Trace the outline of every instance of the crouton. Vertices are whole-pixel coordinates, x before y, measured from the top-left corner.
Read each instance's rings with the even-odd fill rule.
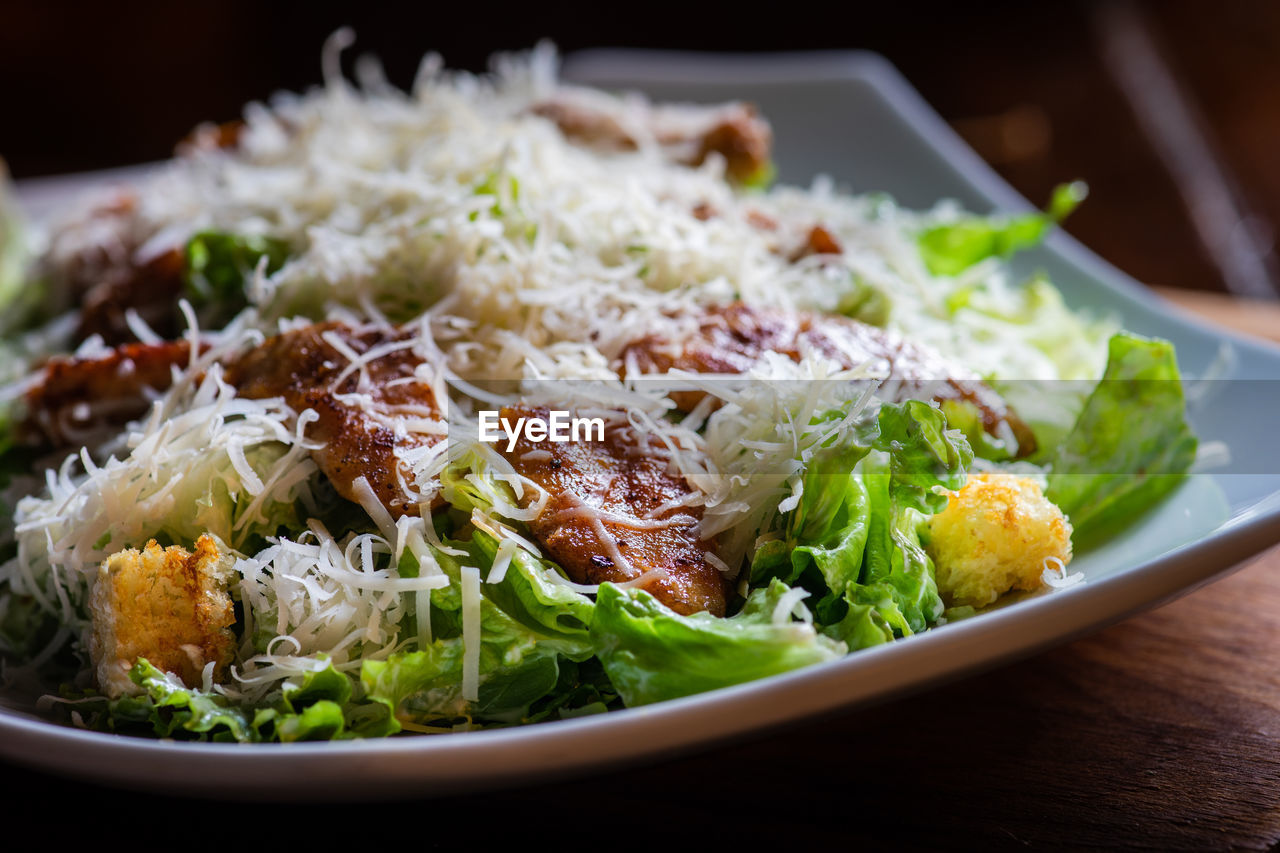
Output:
[[[214,664],[214,680],[221,680],[233,658],[236,640],[229,629],[235,622],[233,604],[226,591],[230,560],[220,554],[216,540],[204,534],[197,541],[194,554],[178,546],[162,548],[152,539],[143,550],[129,549],[113,554],[104,561],[90,595],[89,607],[92,620],[89,648],[98,687],[110,697],[137,692],[127,673],[138,658],[144,658],[159,669],[176,675],[190,688],[202,684],[202,671],[209,662]]]
[[[1071,525],[1059,508],[1047,499],[1033,478],[1002,474],[974,474],[960,492],[951,494],[947,507],[929,520],[927,549],[935,564],[939,591],[949,606],[986,606],[1010,590],[1032,590],[1040,588],[1047,558],[1056,558],[1065,565],[1071,558]]]

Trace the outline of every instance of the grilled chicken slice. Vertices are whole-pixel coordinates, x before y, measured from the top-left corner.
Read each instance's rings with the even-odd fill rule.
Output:
[[[705,611],[722,617],[726,606],[726,580],[706,557],[715,551],[715,543],[700,541],[697,531],[702,508],[678,505],[694,492],[681,476],[668,472],[668,460],[660,441],[639,435],[622,419],[606,427],[603,441],[533,442],[522,434],[511,451],[500,448],[517,471],[550,494],[546,504],[529,529],[547,554],[578,583],[629,582],[657,569],[663,570],[640,585],[674,611],[684,614]],[[547,409],[507,406],[499,414],[513,424],[519,418],[547,418]]]
[[[724,157],[728,176],[737,181],[749,181],[765,173],[771,163],[772,129],[751,104],[737,102],[715,107],[684,105],[665,105],[624,112],[620,104],[585,93],[566,92],[532,106],[532,111],[556,124],[567,139],[599,149],[618,151],[636,150],[639,146],[638,136],[649,136],[666,150],[673,161],[691,166],[701,166],[713,152]]]
[[[128,260],[105,270],[100,279],[86,289],[82,298],[80,320],[76,333],[76,340],[84,340],[96,333],[109,343],[118,343],[134,338],[126,318],[128,311],[134,310],[147,325],[161,335],[172,336],[178,333],[178,314],[176,307],[182,291],[185,269],[185,255],[181,249],[172,248],[144,259],[135,254]]]
[[[1032,454],[1037,446],[1031,429],[974,372],[953,363],[928,348],[907,341],[895,333],[841,316],[758,308],[736,303],[724,307],[708,309],[688,335],[677,338],[652,334],[627,345],[622,354],[623,370],[634,369],[641,374],[664,373],[674,368],[690,372],[736,374],[746,373],[770,350],[799,361],[805,351],[815,351],[850,369],[867,363],[888,374],[896,400],[924,396],[941,401],[958,400],[972,404],[980,413],[985,431],[998,438],[1006,426],[1018,443],[1018,457]],[[703,392],[676,392],[671,395],[676,405],[690,411],[704,396]]]
[[[229,370],[228,379],[243,397],[256,398],[282,397],[294,411],[315,410],[319,419],[307,427],[307,436],[325,444],[311,454],[341,496],[361,503],[357,481],[364,476],[377,499],[394,517],[417,514],[421,496],[415,491],[412,471],[401,455],[412,449],[434,445],[445,437],[445,418],[430,386],[415,374],[422,361],[408,336],[379,329],[359,330],[337,323],[320,323],[271,338],[241,358]],[[358,356],[354,364],[348,354]]]
[[[97,333],[107,344],[118,344],[136,339],[125,317],[132,309],[159,335],[175,338],[179,331],[177,304],[183,286],[186,256],[180,247],[157,248],[149,244],[149,230],[139,213],[137,196],[126,189],[86,211],[82,217],[55,231],[43,272],[49,278],[54,292],[65,294],[68,305],[80,308],[80,319],[74,337],[78,343]]]
[[[185,367],[191,355],[188,342],[181,340],[156,344],[128,343],[99,358],[56,357],[46,364],[37,383],[26,392],[27,415],[22,431],[23,443],[55,449],[83,446],[92,447],[130,422],[144,415],[155,398],[171,385],[173,367]]]

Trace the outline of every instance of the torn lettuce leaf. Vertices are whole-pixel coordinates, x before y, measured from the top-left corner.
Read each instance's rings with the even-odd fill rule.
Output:
[[[1121,332],[1110,339],[1106,372],[1087,400],[1073,428],[1051,459],[1047,496],[1067,514],[1073,524],[1073,545],[1084,548],[1120,531],[1183,481],[1196,456],[1197,440],[1186,420],[1186,403],[1172,343]]]
[[[946,507],[947,498],[935,489],[959,490],[964,484],[967,471],[973,461],[972,449],[961,432],[948,429],[945,413],[936,405],[911,399],[901,404],[885,404],[881,408],[878,420],[879,433],[873,443],[875,449],[889,454],[889,469],[892,497],[899,504],[932,514]]]
[[[789,587],[775,578],[767,587],[753,591],[741,613],[723,619],[704,612],[685,616],[672,611],[647,592],[605,584],[600,586],[591,633],[601,664],[626,705],[632,707],[689,695],[767,677],[843,656],[847,650],[844,644],[818,633],[810,624],[790,619],[782,624],[773,622],[773,611]]]
[[[5,162],[0,159],[0,333],[6,333],[22,327],[22,320],[30,308],[33,301],[31,292],[24,293],[27,284],[26,275],[30,257],[25,224],[15,198]],[[0,352],[0,359],[4,359],[4,354]]]
[[[816,597],[815,619],[825,632],[856,649],[922,631],[941,614],[943,606],[937,591],[932,564],[920,544],[916,528],[922,519],[945,506],[946,497],[934,489],[960,489],[974,457],[966,439],[957,431],[948,429],[943,411],[925,402],[882,405],[873,430],[843,447],[823,448],[806,469],[800,503],[788,516],[780,538],[764,543],[751,562],[750,579],[753,587],[773,578],[804,587]]]
[[[516,723],[528,715],[533,704],[544,699],[561,685],[561,659],[580,663],[594,654],[587,628],[595,606],[588,598],[545,577],[555,567],[518,550],[501,581],[481,584],[478,700],[470,702],[461,695],[465,650],[462,621],[461,570],[464,565],[476,566],[487,578],[498,544],[481,532],[470,542],[448,542],[449,547],[467,552],[464,558],[437,551],[432,556],[451,581],[448,587],[430,592],[430,643],[416,650],[393,654],[384,661],[364,661],[360,676],[369,697],[383,703],[398,717],[421,726],[464,718]],[[407,551],[402,561],[402,575],[418,571],[416,560]]]
[[[577,662],[591,656],[589,629],[594,611],[594,601],[566,585],[552,580],[551,574],[559,574],[559,570],[553,563],[536,557],[523,549],[517,548],[501,582],[482,584],[482,594],[517,622],[555,642],[558,651]],[[498,550],[498,541],[484,532],[475,531],[470,547],[482,567],[491,568]]]
[[[736,181],[739,190],[746,193],[765,193],[773,184],[777,175],[777,169],[775,164],[772,160],[768,160],[759,166],[755,171]]]
[[[252,726],[261,739],[288,742],[307,740],[322,740],[383,737],[397,733],[401,727],[383,703],[356,696],[351,679],[329,666],[318,671],[306,674],[300,684],[287,684],[276,707],[258,710],[253,717]]]
[[[65,704],[64,710],[76,712],[89,728],[120,733],[149,733],[166,738],[223,742],[283,742],[380,737],[399,732],[399,726],[383,704],[355,697],[351,680],[330,666],[304,675],[300,683],[288,683],[269,702],[258,708],[241,707],[220,693],[189,687],[141,657],[129,671],[130,680],[141,689],[141,694],[110,699],[95,695]]]
[[[847,283],[838,295],[835,309],[837,313],[870,325],[883,327],[888,323],[892,309],[892,300],[883,290],[869,283],[862,277],[851,273]]]
[[[1096,380],[1103,367],[1107,339],[1120,330],[1116,318],[1076,312],[1067,305],[1057,287],[1042,275],[1035,275],[1017,288],[993,293],[984,282],[971,283],[957,288],[946,297],[945,305],[949,318],[957,324],[999,328],[1004,325],[1045,356],[1053,368],[1053,377],[1066,380]],[[999,387],[999,377],[987,377]]]
[[[291,252],[288,244],[275,238],[261,235],[239,235],[217,231],[202,231],[191,237],[186,246],[185,257],[184,295],[199,312],[205,322],[225,321],[248,305],[246,287],[248,281],[261,264],[265,274],[274,273],[282,267]]]
[[[605,672],[598,658],[594,656],[578,664],[565,658],[560,661],[560,676],[556,686],[552,691],[532,705],[529,713],[523,721],[529,723],[552,719],[565,719],[596,714],[624,707],[621,698]]]
[[[927,269],[934,275],[953,276],[990,257],[1007,257],[1020,250],[1038,245],[1051,228],[1071,213],[1087,195],[1087,187],[1082,181],[1058,186],[1053,192],[1048,209],[1043,212],[1016,216],[964,217],[956,221],[929,227],[917,236],[917,244]]]
[[[917,527],[932,509],[922,510],[902,500],[902,490],[895,492],[894,475],[884,470],[883,456],[864,461],[860,473],[869,494],[869,529],[858,582],[846,584],[843,600],[851,608],[870,606],[883,624],[893,630],[889,639],[920,633],[937,620],[944,608],[936,584],[933,565],[920,543]]]

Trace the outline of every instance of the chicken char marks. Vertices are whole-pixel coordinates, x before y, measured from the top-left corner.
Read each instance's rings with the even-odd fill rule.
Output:
[[[274,336],[238,360],[229,370],[228,378],[242,396],[250,398],[282,397],[294,411],[314,410],[319,419],[307,427],[307,436],[324,444],[311,455],[341,496],[360,503],[356,482],[364,476],[376,497],[394,517],[417,514],[419,496],[409,493],[415,478],[400,454],[414,448],[433,445],[444,438],[444,419],[431,388],[414,374],[421,361],[405,335],[381,329],[357,330],[339,323],[322,323]],[[355,368],[343,349],[361,355],[360,365]]]
[[[953,363],[928,348],[910,342],[895,333],[841,316],[753,307],[738,303],[706,310],[688,335],[676,338],[658,334],[645,336],[626,346],[621,357],[625,369],[634,369],[641,374],[662,373],[675,369],[699,373],[745,374],[770,350],[799,362],[805,351],[816,351],[848,369],[869,363],[886,372],[896,400],[925,396],[939,401],[956,400],[972,404],[980,414],[985,432],[997,437],[1009,430],[1018,443],[1018,457],[1028,456],[1037,448],[1033,432],[974,372]],[[672,398],[683,410],[691,410],[704,396],[703,392],[674,392]]]
[[[503,453],[516,470],[550,495],[539,516],[530,523],[530,530],[547,555],[579,583],[627,582],[657,568],[665,571],[642,583],[642,588],[682,615],[705,611],[723,617],[726,605],[726,583],[720,572],[708,561],[706,553],[715,551],[715,542],[704,542],[697,536],[702,507],[675,505],[693,493],[683,478],[668,471],[668,460],[658,440],[640,436],[623,420],[607,425],[603,441],[579,441],[535,444],[522,434],[511,451]],[[499,415],[514,423],[517,418],[547,417],[547,410],[528,407],[507,407]]]
[[[155,344],[137,343],[123,345],[100,357],[84,358],[65,356],[52,358],[44,367],[39,381],[25,394],[27,416],[20,433],[24,445],[56,449],[82,445],[90,447],[146,413],[153,399],[171,385],[173,367],[185,367],[190,357],[190,345],[182,340]]]

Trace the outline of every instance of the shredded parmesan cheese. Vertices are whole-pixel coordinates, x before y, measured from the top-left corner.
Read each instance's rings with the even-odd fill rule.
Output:
[[[478,699],[479,675],[479,663],[481,640],[481,611],[480,574],[477,568],[463,565],[461,573],[462,619],[462,633],[464,650],[461,691],[464,699],[474,702]]]

